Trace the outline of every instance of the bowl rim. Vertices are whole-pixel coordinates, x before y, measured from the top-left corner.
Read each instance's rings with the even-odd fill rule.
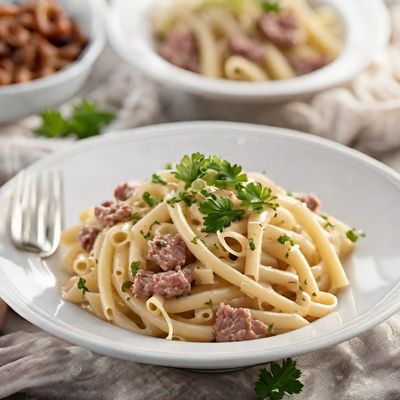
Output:
[[[229,344],[221,343],[217,344],[225,351],[213,360],[210,368],[210,353],[206,351],[188,354],[184,351],[171,355],[172,345],[163,351],[156,347],[150,354],[146,349],[131,347],[102,336],[88,333],[83,329],[71,326],[56,318],[47,316],[37,305],[28,303],[24,300],[22,295],[7,288],[7,279],[0,277],[0,291],[3,298],[23,317],[47,331],[55,335],[96,352],[119,358],[160,365],[178,366],[190,368],[194,367],[208,369],[247,366],[265,362],[265,356],[256,349],[250,350],[247,347],[231,353]],[[388,177],[400,187],[400,175],[389,167],[374,159],[355,150],[329,140],[293,130],[251,124],[203,121],[199,122],[193,122],[164,124],[114,132],[105,136],[88,139],[74,145],[65,150],[46,157],[28,168],[33,170],[44,168],[61,159],[92,148],[95,143],[107,142],[112,143],[122,142],[128,137],[132,140],[165,134],[182,134],[192,131],[194,126],[202,128],[207,131],[231,128],[241,129],[244,133],[259,137],[267,131],[271,136],[285,138],[298,142],[305,142],[346,156],[361,162],[367,167],[371,167]],[[400,279],[393,288],[370,309],[344,324],[340,329],[322,334],[312,340],[306,339],[297,341],[291,345],[276,346],[273,358],[281,358],[297,355],[333,346],[358,335],[381,323],[400,309]],[[15,184],[15,178],[0,189],[0,197],[6,196]],[[212,351],[213,343],[196,343],[188,342],[190,346]],[[1,263],[10,261],[0,257]]]
[[[145,56],[146,60],[131,53],[127,39],[124,34],[118,13],[118,5],[125,2],[122,0],[110,0],[106,17],[106,27],[108,39],[116,52],[125,60],[130,63],[146,75],[159,83],[169,85],[187,92],[207,97],[240,101],[246,100],[259,101],[269,99],[284,99],[314,93],[347,82],[363,70],[373,58],[381,53],[388,43],[391,35],[391,25],[389,13],[387,8],[382,0],[370,0],[368,10],[362,12],[363,18],[373,18],[379,25],[379,29],[376,33],[375,43],[368,45],[369,59],[358,63],[357,68],[347,69],[340,65],[352,56],[350,51],[346,50],[351,41],[346,41],[342,53],[332,62],[325,67],[311,73],[289,79],[278,81],[271,81],[259,83],[239,82],[206,77],[177,67],[166,61],[149,46],[141,42],[140,46],[141,54]],[[344,22],[345,31],[353,31],[351,19],[346,12],[358,2],[361,6],[362,0],[349,0],[345,2],[338,0],[323,0],[334,5]],[[136,6],[139,2],[134,4],[142,15],[146,11]],[[342,67],[338,73],[338,65]],[[149,18],[145,14],[143,19]]]
[[[48,88],[69,80],[73,79],[84,71],[92,66],[97,59],[104,47],[106,40],[104,21],[105,0],[86,0],[89,4],[93,20],[93,24],[88,44],[79,58],[71,63],[65,68],[58,71],[51,75],[41,78],[35,79],[31,81],[4,86],[0,86],[0,96],[5,95],[15,95]]]

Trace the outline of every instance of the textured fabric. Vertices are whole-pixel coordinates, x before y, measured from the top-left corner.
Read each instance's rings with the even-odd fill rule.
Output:
[[[123,400],[127,399],[142,400],[156,399],[161,400],[209,400],[255,400],[254,384],[261,366],[251,367],[239,371],[213,375],[196,373],[170,368],[157,367],[118,360],[94,354],[87,350],[71,345],[29,326],[30,333],[23,330],[0,337],[0,398],[22,391],[29,394],[29,399],[102,400]],[[302,381],[304,385],[303,393],[294,397],[298,400],[400,400],[400,313],[385,323],[362,335],[338,346],[325,350],[296,357],[299,366],[303,372]]]
[[[57,339],[30,324],[10,311],[6,314],[7,306],[0,300],[0,338],[0,398],[85,400],[120,399],[149,400],[255,399],[254,386],[260,366],[223,374],[207,375],[169,368],[142,365],[100,356]],[[381,156],[385,162],[400,170],[400,152],[393,152],[387,156],[384,152],[397,149],[400,144],[400,52],[400,6],[393,6],[391,13],[395,21],[393,43],[387,50],[385,55],[347,86],[331,89],[316,95],[307,102],[291,102],[283,106],[270,122],[275,124],[306,131],[357,147],[367,152]],[[295,399],[304,400],[348,400],[400,400],[400,313],[383,324],[360,336],[333,348],[296,357],[303,374],[304,391]],[[98,64],[97,69],[81,95],[93,99],[105,107],[118,112],[118,118],[107,130],[133,127],[169,120],[167,107],[161,105],[157,88],[107,52]],[[31,132],[38,122],[38,117],[30,117],[18,123],[0,129],[0,184],[24,166],[48,153],[69,146],[71,140],[50,140],[34,138]],[[63,111],[68,112],[75,99],[63,106]],[[113,58],[113,63],[104,63]]]

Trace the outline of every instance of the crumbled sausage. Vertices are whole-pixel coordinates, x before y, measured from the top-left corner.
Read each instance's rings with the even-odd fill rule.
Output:
[[[148,242],[147,259],[148,261],[155,262],[163,271],[172,270],[178,270],[186,264],[186,255],[188,250],[186,245],[180,236],[168,234],[162,235],[157,232],[152,240]]]
[[[306,39],[305,32],[301,29],[299,21],[296,15],[292,12],[288,10],[277,12],[271,12],[265,13],[259,18],[258,25],[260,31],[266,39],[279,46],[286,47],[292,47],[304,43],[305,39]]]
[[[188,28],[182,27],[178,27],[170,32],[160,50],[160,55],[168,61],[177,66],[193,72],[200,72],[200,65],[197,41],[193,33]]]
[[[307,207],[312,211],[316,212],[318,211],[320,206],[321,206],[321,202],[319,198],[314,194],[312,193],[308,194],[304,193],[297,193],[294,197],[302,202],[306,203]]]
[[[184,295],[191,291],[192,273],[190,268],[186,268],[178,271],[170,271],[158,273],[154,273],[150,271],[139,270],[135,277],[134,283],[132,287],[132,292],[136,298],[145,297],[149,297],[154,294],[157,294],[167,298]]]
[[[265,336],[267,329],[264,323],[258,320],[253,320],[250,313],[249,309],[245,308],[235,308],[223,303],[220,303],[217,309],[215,322],[213,328],[215,338],[217,342],[239,341],[259,338]]]
[[[230,54],[242,56],[254,62],[258,63],[262,63],[265,57],[265,51],[259,43],[254,40],[245,37],[240,35],[236,35],[230,37],[227,42],[227,47]]]
[[[114,191],[114,196],[117,200],[124,201],[131,197],[134,193],[136,189],[135,186],[130,183],[126,182],[117,186]]]
[[[301,58],[289,57],[289,62],[292,67],[297,75],[301,75],[309,73],[319,69],[323,67],[329,63],[329,61],[327,57],[323,55],[317,55],[317,56],[305,58]]]
[[[104,227],[110,227],[120,222],[129,221],[132,217],[132,209],[130,205],[116,201],[106,201],[100,205],[95,207],[95,215],[100,225]]]
[[[99,233],[100,233],[100,229],[96,227],[90,226],[86,226],[81,229],[79,233],[78,240],[81,246],[85,251],[90,252]]]

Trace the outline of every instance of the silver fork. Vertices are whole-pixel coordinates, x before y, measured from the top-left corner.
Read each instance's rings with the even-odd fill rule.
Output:
[[[17,181],[12,200],[11,225],[11,236],[14,243],[17,247],[23,250],[38,253],[40,257],[47,257],[53,254],[56,250],[60,241],[62,221],[62,181],[60,173],[55,171],[31,172],[27,173],[23,171],[17,176]]]

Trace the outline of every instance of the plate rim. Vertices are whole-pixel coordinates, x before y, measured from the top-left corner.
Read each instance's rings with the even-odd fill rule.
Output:
[[[23,317],[46,331],[65,340],[90,349],[96,352],[119,358],[158,365],[175,366],[208,369],[249,366],[277,358],[298,355],[332,346],[356,336],[384,321],[400,309],[400,303],[392,300],[400,297],[400,280],[374,307],[381,311],[370,316],[368,311],[354,319],[333,334],[329,333],[318,336],[320,342],[308,338],[303,342],[297,341],[283,348],[277,347],[280,352],[273,357],[266,357],[265,353],[254,354],[247,349],[230,354],[219,355],[217,360],[213,360],[211,368],[209,354],[175,354],[172,358],[171,353],[154,351],[150,353],[139,352],[135,349],[118,348],[114,339],[105,338],[100,335],[92,335],[80,329],[73,333],[58,323],[55,318],[48,315],[44,316],[37,312],[30,312],[28,305],[21,295],[6,289],[6,279],[0,275],[0,290],[5,301]],[[214,130],[234,131],[233,135],[238,136],[241,131],[247,135],[259,136],[268,132],[270,136],[289,138],[294,141],[312,143],[357,159],[375,170],[382,172],[400,187],[400,175],[389,167],[378,161],[358,151],[331,141],[327,139],[288,129],[250,124],[222,122],[216,121],[197,121],[193,122],[171,123],[118,131],[105,135],[88,139],[46,157],[31,165],[27,170],[36,170],[62,159],[71,154],[93,147],[93,143],[112,142],[124,141],[128,137],[133,141],[141,137],[149,138],[151,136],[174,134],[187,134],[194,126],[209,130]],[[15,183],[15,177],[0,189],[0,199],[7,195]],[[208,346],[217,344],[205,343],[189,343],[195,346],[204,345]],[[90,337],[101,338],[106,347]],[[0,267],[3,261],[14,263],[0,256]],[[300,342],[302,348],[296,349]],[[243,359],[244,354],[249,355]]]

